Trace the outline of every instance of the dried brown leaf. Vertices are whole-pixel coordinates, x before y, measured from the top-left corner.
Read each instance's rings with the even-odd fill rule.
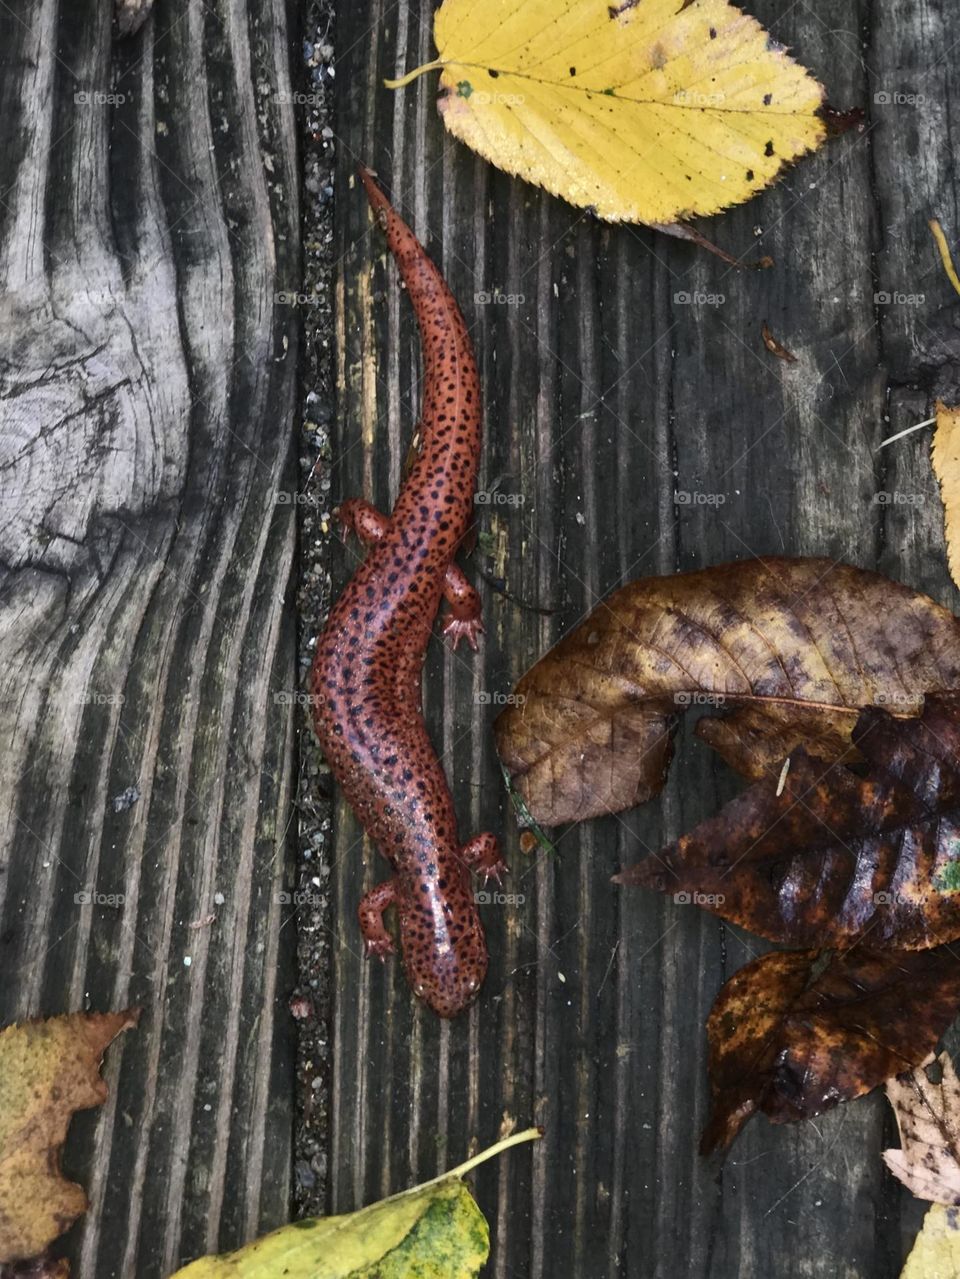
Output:
[[[518,699],[496,720],[497,749],[532,817],[547,826],[629,808],[658,794],[666,777],[678,714],[695,707],[721,711],[698,720],[697,733],[735,769],[752,778],[778,774],[784,758],[800,745],[826,760],[837,760],[850,751],[850,734],[862,706],[877,704],[914,714],[924,693],[960,687],[960,621],[929,598],[871,572],[823,559],[776,558],[724,565],[699,572],[639,580],[613,593],[524,676],[517,687]]]
[[[810,1118],[871,1090],[891,1076],[924,1060],[954,1017],[960,997],[960,958],[950,946],[919,952],[877,952],[863,948],[825,956],[814,950],[766,954],[738,971],[721,990],[708,1019],[709,1065],[713,1110],[700,1145],[703,1153],[728,1146],[752,1113],[762,1112],[775,1124]]]
[[[781,784],[772,779],[758,782],[665,850],[622,872],[615,881],[683,896],[769,940],[800,946],[847,945],[867,937],[871,946],[884,944],[907,949],[927,948],[960,936],[960,696],[928,697],[921,719],[901,720],[876,707],[863,712],[851,738],[870,769],[864,778],[843,764],[830,765],[797,751]]]

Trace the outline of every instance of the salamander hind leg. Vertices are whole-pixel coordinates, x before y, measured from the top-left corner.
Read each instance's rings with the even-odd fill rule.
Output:
[[[503,875],[508,872],[508,868],[500,856],[499,840],[491,833],[487,832],[474,837],[460,848],[460,857],[469,868],[483,877],[485,883],[491,877],[499,884]]]
[[[381,883],[366,893],[361,900],[358,910],[359,921],[367,955],[378,955],[383,959],[387,955],[395,952],[395,944],[383,921],[383,913],[397,901],[397,892],[396,879],[392,878]]]
[[[455,650],[461,638],[465,638],[474,650],[478,649],[477,635],[483,632],[480,596],[461,569],[454,562],[447,567],[443,592],[450,606],[450,613],[444,621],[443,634],[451,636],[452,646]]]
[[[336,517],[340,522],[344,537],[353,530],[364,545],[371,545],[380,541],[390,529],[391,523],[390,518],[384,515],[365,499],[351,498],[341,503],[336,512]]]

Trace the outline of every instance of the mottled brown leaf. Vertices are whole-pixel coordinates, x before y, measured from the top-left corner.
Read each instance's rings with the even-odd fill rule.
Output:
[[[960,1084],[949,1056],[944,1052],[936,1061],[941,1081],[933,1083],[924,1067],[935,1061],[932,1057],[918,1068],[887,1081],[886,1092],[896,1114],[902,1148],[884,1151],[883,1158],[888,1167],[917,1197],[946,1205],[960,1205]]]
[[[923,1061],[954,1017],[960,998],[960,957],[951,946],[916,952],[876,952],[865,948],[829,955],[813,950],[767,954],[738,971],[721,990],[708,1019],[709,1065],[713,1110],[701,1142],[702,1153],[728,1146],[752,1113],[761,1112],[776,1124],[810,1118],[867,1092],[890,1077]]]
[[[680,895],[768,939],[799,946],[846,945],[866,937],[872,946],[886,944],[908,949],[923,948],[960,938],[960,697],[943,695],[927,698],[921,719],[901,720],[876,707],[863,712],[851,737],[870,771],[862,778],[844,764],[829,764],[796,751],[784,779],[759,781],[671,846],[617,876],[615,881]]]
[[[884,705],[898,712],[915,714],[924,693],[960,687],[960,622],[929,598],[875,574],[824,559],[773,559],[724,565],[700,572],[640,580],[613,593],[524,676],[517,687],[518,699],[496,721],[497,746],[515,787],[535,820],[547,825],[618,811],[651,798],[661,789],[672,754],[672,736],[679,714],[691,708],[720,710],[699,720],[696,731],[736,770],[753,779],[778,773],[782,760],[800,744],[823,759],[836,760],[849,750],[851,730],[863,705]]]
[[[6,1027],[0,1034],[0,1263],[28,1260],[43,1252],[87,1207],[86,1195],[81,1187],[63,1177],[60,1168],[60,1152],[74,1111],[102,1104],[108,1089],[99,1072],[101,1057],[114,1036],[138,1023],[139,1009],[118,1013],[79,1013]]]

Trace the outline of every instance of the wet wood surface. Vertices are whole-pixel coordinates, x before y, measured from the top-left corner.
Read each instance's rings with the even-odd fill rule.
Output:
[[[0,533],[0,1024],[28,1016],[142,1005],[140,1027],[109,1048],[105,1068],[110,1098],[74,1121],[65,1169],[88,1188],[91,1209],[63,1244],[79,1279],[162,1279],[188,1258],[238,1243],[288,1218],[293,1108],[292,1024],[285,1008],[296,933],[280,894],[292,870],[286,853],[293,751],[294,626],[286,591],[295,553],[290,454],[298,368],[298,320],[283,297],[300,279],[298,166],[286,6],[278,0],[156,0],[139,29],[121,38],[102,0],[0,4],[0,446],[3,462]]]
[[[707,1114],[704,1020],[720,984],[765,945],[692,907],[612,887],[610,873],[694,824],[737,790],[737,781],[686,731],[663,798],[637,811],[557,832],[556,854],[523,855],[501,783],[490,732],[497,705],[528,665],[612,589],[633,578],[773,553],[824,555],[886,572],[956,609],[924,431],[878,454],[883,438],[926,417],[958,358],[957,301],[940,269],[926,221],[937,215],[955,239],[960,223],[948,109],[958,93],[957,27],[946,3],[844,0],[826,10],[755,0],[749,9],[825,83],[834,106],[865,106],[865,128],[831,142],[751,203],[701,226],[735,256],[775,258],[773,270],[741,271],[646,228],[609,226],[495,170],[445,135],[435,107],[435,75],[393,94],[381,82],[433,57],[430,3],[361,0],[340,8],[337,35],[338,405],[332,499],[361,494],[390,509],[417,414],[419,365],[414,320],[352,174],[360,159],[375,167],[460,298],[477,351],[487,402],[481,487],[497,496],[477,506],[479,545],[464,563],[483,591],[487,635],[479,658],[432,643],[426,666],[425,711],[454,787],[463,837],[488,828],[504,835],[513,898],[483,907],[492,960],[484,991],[470,1014],[446,1026],[413,1004],[397,966],[364,962],[354,915],[360,895],[386,871],[341,800],[336,804],[333,857],[335,963],[331,1081],[330,1208],[340,1212],[439,1172],[511,1125],[545,1124],[546,1140],[478,1171],[472,1183],[493,1230],[492,1276],[520,1276],[894,1276],[923,1212],[883,1169],[879,1151],[896,1137],[884,1100],[873,1096],[799,1127],[750,1123],[725,1162],[701,1160],[696,1143]],[[355,567],[356,547],[332,552],[335,589]],[[797,362],[777,360],[761,342],[764,321]]]

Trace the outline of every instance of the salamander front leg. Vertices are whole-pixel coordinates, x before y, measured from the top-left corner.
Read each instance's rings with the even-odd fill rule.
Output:
[[[361,498],[351,498],[341,503],[336,512],[336,516],[341,524],[344,537],[353,530],[364,545],[371,545],[380,541],[390,529],[391,523],[390,518],[379,512],[372,504]]]
[[[493,877],[499,885],[502,875],[508,873],[508,868],[500,856],[499,840],[491,833],[487,832],[476,836],[461,847],[460,856],[468,867],[483,877],[484,882]]]
[[[382,959],[395,951],[394,941],[384,925],[383,914],[397,899],[396,879],[392,878],[382,882],[366,893],[361,900],[358,910],[359,921],[367,955],[378,955]]]
[[[465,638],[474,650],[478,649],[477,635],[483,632],[480,596],[461,569],[454,562],[447,567],[443,591],[450,606],[450,613],[443,624],[443,633],[451,637],[453,650],[456,649],[461,638]]]

